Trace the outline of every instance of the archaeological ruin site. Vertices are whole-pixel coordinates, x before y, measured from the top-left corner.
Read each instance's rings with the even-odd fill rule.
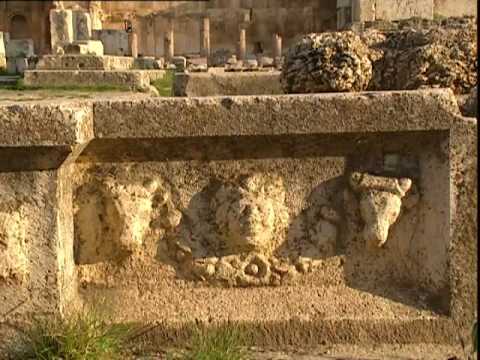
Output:
[[[474,0],[213,0],[201,1],[0,1],[0,359],[82,360],[101,359],[296,359],[305,360],[426,359],[435,360],[476,359],[477,277],[477,6]],[[47,352],[31,344],[35,326],[64,322],[76,315],[75,323],[100,307],[110,315],[102,324],[129,327],[128,347],[123,343],[120,357],[59,351],[70,335],[76,344],[84,334],[68,335],[44,326],[41,339],[56,339]],[[241,334],[243,357],[184,355],[195,350],[194,335],[233,330]]]

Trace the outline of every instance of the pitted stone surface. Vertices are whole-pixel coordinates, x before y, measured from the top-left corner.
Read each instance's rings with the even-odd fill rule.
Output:
[[[283,67],[281,81],[285,93],[309,93],[335,91],[386,90],[406,90],[445,87],[451,88],[456,94],[466,94],[477,84],[477,75],[474,60],[477,56],[476,20],[471,17],[448,19],[441,22],[430,22],[426,28],[411,26],[399,28],[398,24],[391,24],[392,29],[382,29],[374,25],[358,35],[350,31],[307,35],[290,49]]]
[[[330,32],[318,34],[309,34],[288,51],[282,70],[281,83],[285,93],[304,93],[358,91],[366,90],[372,77],[372,66],[369,56],[369,49],[354,32]]]
[[[256,344],[275,348],[287,344],[297,347],[340,343],[417,343],[458,344],[462,332],[469,332],[477,300],[474,267],[476,259],[476,120],[461,117],[451,89],[408,92],[279,96],[226,97],[179,99],[85,101],[13,104],[0,106],[1,150],[5,155],[49,151],[67,148],[71,160],[57,170],[0,172],[0,183],[12,186],[25,204],[26,223],[25,242],[29,244],[29,286],[0,283],[6,301],[0,303],[0,313],[6,313],[24,299],[28,302],[13,313],[17,322],[30,320],[33,313],[45,312],[59,314],[69,310],[76,299],[90,305],[105,296],[118,321],[155,322],[159,326],[148,336],[158,343],[173,336],[181,341],[193,326],[212,326],[235,323],[247,326]],[[388,240],[380,252],[369,253],[359,237],[363,224],[358,210],[341,201],[351,170],[384,178],[409,178],[420,194],[390,228]],[[134,249],[120,260],[74,265],[74,206],[89,198],[71,196],[92,179],[107,183],[107,190],[93,195],[107,194],[115,205],[98,206],[105,214],[119,212],[104,224],[115,228],[123,220],[129,223],[119,227]],[[211,244],[188,230],[221,207],[210,201],[223,185],[228,205],[278,203],[256,213],[254,209],[239,217],[222,210],[219,223],[226,230],[224,219],[231,218],[236,241],[229,251],[241,253],[206,252]],[[258,243],[276,244],[272,255],[262,246],[244,251],[242,224],[246,223],[247,235],[257,222],[266,220],[262,229],[271,229],[271,208],[281,210],[283,205],[289,215],[285,243],[269,236]],[[372,179],[360,185],[361,191],[376,190],[409,199],[408,182]],[[237,177],[260,173],[245,185]],[[409,167],[402,163],[403,155],[418,166]],[[178,241],[189,236],[197,247]],[[231,287],[216,283],[221,276]],[[195,276],[194,281],[184,275],[184,270]],[[218,226],[216,216],[211,217],[211,223]],[[242,188],[245,196],[234,196]]]

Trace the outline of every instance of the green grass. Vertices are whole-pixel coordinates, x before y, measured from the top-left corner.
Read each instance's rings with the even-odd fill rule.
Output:
[[[38,90],[56,91],[61,92],[67,91],[90,92],[98,92],[121,91],[132,91],[126,86],[101,85],[89,86],[61,86],[63,85],[55,86],[25,86],[23,79],[19,79],[15,84],[9,85],[0,85],[0,89],[7,90],[19,91]]]
[[[158,91],[160,96],[164,97],[168,97],[173,96],[173,94],[174,72],[170,70],[167,70],[164,77],[156,80],[151,83]]]
[[[228,327],[211,330],[197,330],[193,336],[188,346],[189,350],[185,352],[181,355],[176,357],[170,356],[171,359],[196,360],[246,360],[246,355],[242,347],[245,342],[245,335],[237,329],[233,327]]]
[[[122,324],[114,324],[100,312],[93,310],[70,316],[66,319],[36,320],[31,328],[25,332],[25,343],[21,350],[14,355],[14,359],[59,360],[106,360],[123,359],[122,352],[128,342],[130,336],[134,331],[133,326]]]
[[[7,70],[2,68],[1,70],[0,68],[0,76],[14,76],[18,74],[14,74],[7,72]]]

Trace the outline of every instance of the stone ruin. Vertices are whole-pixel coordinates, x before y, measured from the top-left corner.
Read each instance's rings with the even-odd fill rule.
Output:
[[[377,90],[409,90],[427,87],[449,87],[457,94],[466,94],[477,84],[477,71],[476,67],[477,49],[476,18],[447,19],[439,23],[431,21],[416,22],[412,20],[401,22],[397,24],[388,23],[389,27],[372,24],[359,32],[348,31],[331,33],[309,34],[288,51],[281,77],[282,86],[285,93],[296,93]]]
[[[186,335],[188,324],[214,326],[233,322],[251,329],[256,346],[317,346],[320,338],[327,344],[414,343],[458,344],[458,336],[469,333],[476,309],[477,212],[476,120],[461,116],[452,90],[433,90],[344,94],[312,94],[293,96],[261,96],[45,102],[0,105],[0,275],[0,314],[9,314],[0,331],[7,338],[35,314],[62,315],[105,297],[117,321],[155,322],[158,329],[149,335],[156,344]]]

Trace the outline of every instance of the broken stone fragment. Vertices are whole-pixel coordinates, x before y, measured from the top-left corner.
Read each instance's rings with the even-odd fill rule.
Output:
[[[359,200],[360,214],[365,224],[363,230],[362,235],[367,244],[367,248],[378,248],[383,246],[387,242],[390,227],[396,222],[400,214],[402,206],[402,199],[412,186],[412,181],[407,178],[391,178],[371,175],[364,173],[355,172],[350,175],[350,186],[360,196]]]

